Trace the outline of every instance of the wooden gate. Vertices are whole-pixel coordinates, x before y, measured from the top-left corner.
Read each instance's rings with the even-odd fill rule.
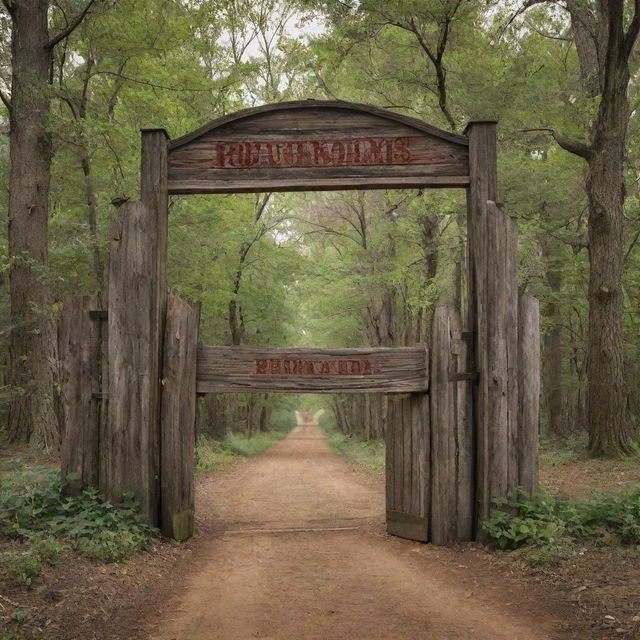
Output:
[[[76,477],[76,488],[96,483],[105,497],[118,501],[125,491],[134,491],[148,520],[173,538],[183,539],[193,532],[193,458],[196,392],[256,391],[387,394],[387,520],[390,533],[440,544],[482,538],[482,521],[488,516],[492,501],[517,486],[536,490],[539,374],[538,305],[534,299],[519,294],[517,284],[517,235],[515,225],[497,206],[496,122],[470,122],[463,136],[442,131],[422,121],[375,107],[338,101],[309,100],[261,106],[227,115],[171,142],[163,128],[142,131],[141,199],[121,205],[112,243],[107,308],[91,308],[98,301],[92,296],[66,305],[60,323],[60,339],[63,423],[63,474]],[[467,193],[467,292],[463,314],[448,306],[435,310],[428,359],[424,348],[335,350],[197,348],[197,310],[166,292],[168,196],[181,194],[439,187],[464,188]]]

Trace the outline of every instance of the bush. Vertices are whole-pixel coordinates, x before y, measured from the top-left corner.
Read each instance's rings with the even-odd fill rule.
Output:
[[[530,497],[521,491],[512,492],[508,499],[497,499],[493,502],[500,508],[492,510],[490,519],[484,523],[484,528],[499,549],[515,549],[529,544],[540,547],[559,544],[563,540],[575,543],[591,541],[600,543],[615,542],[626,544],[640,544],[640,486],[624,493],[614,495],[598,493],[587,499],[569,500],[558,498],[542,493]]]
[[[11,574],[29,586],[44,564],[56,565],[68,551],[73,550],[99,561],[115,561],[146,546],[156,531],[143,522],[131,495],[127,495],[121,505],[100,501],[97,489],[88,489],[76,496],[65,496],[65,484],[58,471],[37,469],[25,472],[2,484],[0,488],[0,535],[26,543],[27,551],[21,553],[10,551],[0,555],[0,561]]]

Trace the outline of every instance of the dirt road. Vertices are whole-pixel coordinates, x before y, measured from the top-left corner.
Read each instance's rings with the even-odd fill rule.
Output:
[[[318,427],[299,427],[264,455],[238,465],[234,470],[215,476],[200,487],[197,508],[205,530],[212,530],[192,574],[184,578],[183,592],[166,604],[148,633],[149,640],[348,640],[541,640],[566,637],[557,632],[558,627],[536,600],[536,596],[517,584],[497,583],[491,573],[478,566],[477,553],[445,550],[388,537],[384,531],[384,489],[382,481],[360,472],[332,453]]]

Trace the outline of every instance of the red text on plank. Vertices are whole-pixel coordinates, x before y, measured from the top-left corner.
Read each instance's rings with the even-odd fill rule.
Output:
[[[256,374],[267,375],[287,375],[310,376],[337,375],[371,375],[378,372],[370,360],[360,359],[303,360],[299,359],[287,359],[278,358],[274,359],[255,359]]]
[[[410,137],[382,138],[371,137],[340,140],[263,141],[219,142],[215,143],[215,167],[220,169],[231,168],[276,167],[332,167],[362,165],[381,165],[410,164],[416,161],[412,149],[415,139]],[[446,158],[445,154],[436,153],[430,162],[438,162]]]

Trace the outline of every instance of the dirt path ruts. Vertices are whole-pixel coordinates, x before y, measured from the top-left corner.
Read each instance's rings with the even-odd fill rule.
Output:
[[[384,534],[384,499],[382,482],[355,472],[349,464],[333,455],[318,427],[299,427],[265,454],[237,466],[232,472],[219,474],[199,488],[197,510],[215,531],[199,556],[199,568],[184,578],[183,593],[166,604],[148,634],[149,640],[343,640],[546,640],[561,637],[553,620],[546,617],[525,592],[480,576],[463,564],[465,554],[395,539]]]

